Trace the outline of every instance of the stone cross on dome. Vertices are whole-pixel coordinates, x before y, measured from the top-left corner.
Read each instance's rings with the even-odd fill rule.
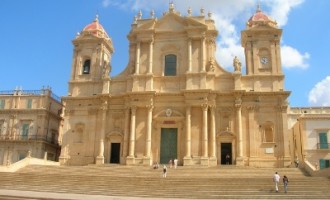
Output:
[[[172,0],[169,4],[169,12],[173,12],[174,10],[174,4]]]

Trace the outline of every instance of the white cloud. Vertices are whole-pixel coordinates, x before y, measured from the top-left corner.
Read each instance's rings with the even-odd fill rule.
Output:
[[[103,0],[102,3],[103,8],[104,7],[108,7],[110,4],[111,3],[110,0]]]
[[[307,53],[301,54],[298,50],[286,45],[283,45],[281,48],[281,53],[282,63],[283,67],[288,68],[299,68],[304,69],[308,68],[309,64],[308,66],[307,60],[309,59],[310,55]]]
[[[302,4],[305,1],[303,0],[272,0],[270,1],[265,1],[266,4],[271,8],[270,15],[271,16],[278,22],[279,26],[282,26],[286,24],[288,20],[288,16],[291,10],[295,7]]]
[[[213,19],[215,20],[216,26],[218,30],[221,30],[220,35],[220,39],[217,44],[217,48],[216,55],[217,60],[222,67],[233,70],[232,62],[233,64],[233,59],[236,55],[242,63],[244,66],[244,51],[240,44],[240,38],[236,29],[234,25],[228,20],[221,18],[221,16],[215,15],[214,15]]]
[[[211,11],[215,20],[217,29],[219,30],[219,36],[217,46],[216,58],[220,65],[225,68],[232,69],[232,61],[234,56],[238,56],[244,66],[245,65],[244,52],[240,42],[240,33],[236,29],[237,26],[243,26],[256,10],[257,6],[259,0],[208,0],[193,0],[187,1],[177,0],[173,0],[176,9],[183,15],[187,15],[187,10],[190,6],[194,14],[199,14],[201,8],[204,8],[206,13]],[[269,15],[278,21],[279,25],[283,26],[287,23],[289,12],[295,7],[303,3],[305,0],[261,0],[261,6],[263,11],[267,14],[266,9],[271,11]],[[147,12],[154,10],[162,13],[167,10],[169,2],[168,0],[125,0],[103,0],[103,5],[113,5],[122,8],[130,9],[136,12],[140,10]],[[290,68],[307,68],[308,66],[307,61],[309,57],[308,53],[301,54],[299,51],[290,46],[284,45],[282,48],[282,52],[283,66]]]
[[[309,96],[308,100],[311,105],[314,106],[330,106],[330,76],[328,76],[320,82],[315,85],[313,89],[309,92]]]

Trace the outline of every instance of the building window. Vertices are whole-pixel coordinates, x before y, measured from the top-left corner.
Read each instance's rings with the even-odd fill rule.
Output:
[[[32,99],[27,99],[27,108],[30,109],[32,108]]]
[[[170,54],[165,56],[165,64],[164,75],[167,76],[175,76],[176,74],[177,63],[177,59],[176,55]]]
[[[319,148],[322,149],[328,149],[329,147],[327,136],[327,133],[323,132],[321,133],[319,133]]]
[[[27,138],[29,133],[29,124],[25,123],[22,125],[22,134],[21,134],[23,138]]]
[[[0,109],[4,109],[5,107],[5,100],[1,99],[0,102]]]
[[[329,168],[330,166],[330,160],[321,159],[319,160],[320,168],[320,169]]]
[[[88,59],[84,61],[83,68],[83,74],[89,74],[90,72],[90,67],[91,61],[92,60]]]

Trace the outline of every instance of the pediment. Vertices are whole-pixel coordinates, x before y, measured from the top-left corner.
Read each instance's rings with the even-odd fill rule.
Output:
[[[235,138],[235,134],[234,136],[233,132],[229,131],[223,131],[219,133],[218,132],[217,137],[223,138],[227,138],[234,139]]]
[[[184,117],[184,115],[180,112],[176,110],[170,109],[172,108],[169,108],[165,109],[157,113],[154,117],[155,118],[167,118]]]
[[[187,17],[183,17],[175,13],[168,13],[161,18],[155,23],[155,27],[156,31],[172,31],[176,32],[185,31],[188,29],[199,28],[204,28],[207,26],[206,25],[195,20],[191,18]]]
[[[184,31],[187,24],[183,18],[174,14],[168,14],[166,15],[156,22],[155,27],[156,30],[159,31],[165,31],[167,32],[172,31],[179,32]]]

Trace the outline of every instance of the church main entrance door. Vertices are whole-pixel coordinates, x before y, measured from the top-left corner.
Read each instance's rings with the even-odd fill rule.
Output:
[[[160,163],[162,164],[166,164],[172,159],[173,161],[176,157],[177,159],[177,128],[161,128],[161,135],[160,154]]]

